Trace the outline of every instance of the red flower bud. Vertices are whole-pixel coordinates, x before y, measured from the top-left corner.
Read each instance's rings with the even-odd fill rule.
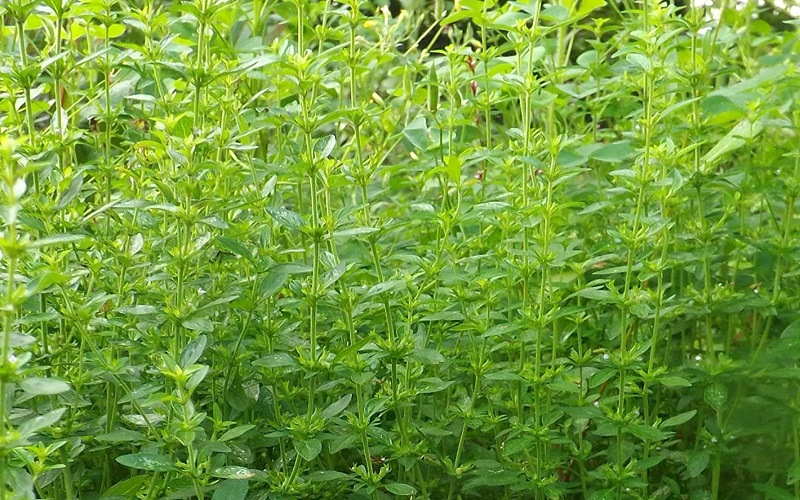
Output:
[[[472,72],[474,73],[477,63],[471,56],[467,56],[466,61],[467,64]]]

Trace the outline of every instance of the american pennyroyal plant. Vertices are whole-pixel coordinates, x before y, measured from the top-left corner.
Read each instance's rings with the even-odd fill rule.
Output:
[[[755,10],[725,8],[719,20],[651,1],[622,6],[597,2],[402,2],[384,7],[356,1],[169,2],[85,0],[3,3],[0,133],[2,137],[4,311],[0,411],[3,436],[0,498],[28,498],[393,498],[787,498],[797,494],[800,450],[796,417],[797,260],[794,255],[798,195],[796,35],[753,18]]]

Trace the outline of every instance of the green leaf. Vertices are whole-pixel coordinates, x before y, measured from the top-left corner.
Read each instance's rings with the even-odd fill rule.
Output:
[[[495,19],[489,26],[493,29],[507,31],[516,29],[518,21],[526,20],[530,17],[523,12],[513,11],[507,11]]]
[[[755,490],[760,492],[764,494],[764,500],[798,500],[795,496],[778,487],[772,485],[766,484],[756,484],[752,486]]]
[[[347,270],[347,266],[344,262],[340,262],[334,266],[330,269],[326,271],[322,278],[322,289],[324,290],[328,289],[340,279],[344,275]]]
[[[146,440],[146,436],[140,432],[127,429],[118,429],[111,432],[98,435],[95,439],[102,442],[114,443],[131,442],[140,442]]]
[[[613,368],[606,368],[608,369],[603,369],[591,375],[588,380],[589,386],[592,388],[597,387],[606,382],[617,374],[617,370]]]
[[[541,19],[554,23],[558,23],[563,22],[569,19],[569,13],[567,9],[563,6],[559,5],[549,5],[541,10]]]
[[[472,10],[468,9],[459,9],[455,10],[443,19],[440,23],[442,26],[452,24],[465,19],[473,18],[479,14]]]
[[[651,426],[641,424],[639,425],[631,425],[626,428],[633,435],[644,441],[660,441],[669,437],[667,433],[663,432],[656,428]]]
[[[425,348],[421,348],[411,351],[410,357],[415,360],[425,364],[436,364],[444,362],[445,360],[444,356],[435,349]]]
[[[627,159],[632,150],[630,141],[620,141],[600,147],[589,154],[589,157],[596,160],[609,163],[620,163]]]
[[[646,55],[638,53],[630,53],[626,55],[626,60],[633,65],[638,66],[646,72],[650,71],[651,67],[651,63],[649,58]]]
[[[594,492],[589,496],[588,500],[613,500],[619,498],[613,489],[606,489],[602,490],[598,490]]]
[[[287,280],[289,275],[283,272],[269,271],[262,281],[259,287],[259,293],[262,298],[268,298],[272,296],[281,289]]]
[[[678,426],[683,424],[687,422],[693,418],[697,414],[697,410],[691,410],[669,418],[663,421],[660,426],[662,428],[666,428]]]
[[[653,467],[661,462],[666,459],[666,455],[658,455],[656,456],[652,456],[646,459],[638,460],[635,465],[637,470],[645,470]]]
[[[715,115],[725,113],[743,113],[744,111],[730,99],[721,95],[713,95],[705,98],[700,102],[700,105],[703,110],[710,115]]]
[[[426,120],[423,115],[419,115],[407,125],[403,131],[404,136],[412,145],[421,150],[426,150],[430,141],[428,137],[428,128]]]
[[[317,140],[314,145],[314,152],[321,158],[328,158],[332,152],[336,144],[335,135],[331,134]]]
[[[344,479],[350,477],[346,474],[338,471],[330,470],[322,470],[310,473],[308,477],[311,482],[325,482]]]
[[[201,332],[210,333],[214,331],[214,325],[208,318],[204,317],[194,318],[188,319],[182,322],[182,326],[187,329],[193,331]]]
[[[800,339],[800,320],[796,320],[787,326],[783,331],[780,336],[781,339]]]
[[[613,177],[620,177],[635,178],[637,174],[633,169],[620,169],[609,172],[609,175]]]
[[[606,5],[605,0],[580,0],[580,6],[576,13],[576,18],[581,19],[585,17],[594,11],[601,8]]]
[[[58,421],[66,410],[65,408],[60,408],[47,413],[31,418],[27,420],[19,427],[18,431],[24,438],[32,435],[40,430],[52,425]]]
[[[382,282],[375,285],[370,288],[365,295],[365,298],[377,295],[384,293],[398,291],[406,286],[406,282],[403,280],[391,280]]]
[[[379,228],[361,227],[347,229],[334,231],[332,236],[335,238],[349,238],[373,234],[381,230],[377,229]]]
[[[589,419],[598,418],[603,415],[602,411],[598,407],[590,406],[581,406],[579,407],[565,407],[564,412],[568,415],[574,418]]]
[[[263,357],[253,361],[253,365],[256,366],[266,368],[277,368],[282,367],[297,366],[297,362],[289,353],[283,352],[278,352]]]
[[[293,442],[296,452],[305,460],[310,462],[318,456],[322,450],[322,444],[320,440],[313,438],[303,440],[296,440]]]
[[[214,469],[211,473],[213,477],[238,480],[245,480],[254,478],[258,475],[259,471],[240,466],[226,466]]]
[[[246,498],[249,488],[248,481],[241,479],[227,479],[221,483],[212,496],[212,500],[243,500]]]
[[[389,483],[384,485],[387,491],[396,495],[401,496],[410,496],[416,494],[416,489],[412,486],[407,484],[401,483]]]
[[[52,245],[58,245],[78,242],[87,238],[83,235],[67,234],[61,234],[42,238],[34,241],[29,244],[29,248],[39,248]]]
[[[83,174],[79,172],[72,180],[66,190],[62,194],[55,208],[58,210],[65,208],[72,200],[74,200],[81,191],[84,183]]]
[[[278,223],[290,229],[298,230],[304,227],[305,222],[301,216],[290,210],[280,207],[270,207],[265,210]]]
[[[444,437],[453,435],[453,432],[447,430],[436,426],[426,426],[419,429],[420,432],[425,435],[431,437]]]
[[[699,450],[697,451],[690,451],[686,452],[687,461],[686,466],[687,467],[686,474],[689,479],[699,476],[708,466],[710,459],[710,454],[708,450]]]
[[[20,383],[20,387],[27,393],[33,395],[54,395],[69,391],[70,387],[69,384],[63,381],[53,379],[37,377],[30,377],[23,379]]]
[[[508,371],[500,371],[498,372],[487,373],[484,378],[488,380],[499,381],[522,381],[525,379],[516,373]]]
[[[136,305],[134,306],[125,306],[117,308],[117,312],[121,314],[140,315],[153,315],[158,313],[159,311],[155,306],[149,305]]]
[[[252,251],[245,247],[242,243],[237,240],[223,236],[219,236],[214,239],[220,246],[226,250],[231,252],[244,258],[251,260],[253,260]]]
[[[210,366],[204,365],[199,367],[200,368],[193,372],[189,379],[186,381],[185,388],[190,391],[194,390],[202,381],[210,370]]]
[[[117,38],[121,36],[125,33],[126,29],[125,25],[120,23],[116,23],[107,27],[108,38]]]
[[[109,498],[119,497],[128,498],[135,498],[137,493],[141,490],[144,485],[152,481],[152,477],[147,475],[142,474],[130,477],[115,484],[109,488],[101,495],[100,499],[103,500]]]
[[[241,425],[228,430],[219,438],[219,441],[223,441],[222,442],[234,439],[241,436],[256,427],[251,424],[244,424],[246,425]]]
[[[200,219],[200,222],[209,226],[219,229],[224,230],[229,228],[229,226],[223,219],[216,215],[211,215]]]
[[[135,453],[117,457],[116,461],[122,465],[135,469],[159,472],[168,472],[176,470],[171,456],[152,453]]]
[[[706,171],[710,170],[713,166],[724,158],[729,153],[743,146],[757,137],[764,128],[764,124],[762,120],[757,120],[754,124],[747,119],[744,119],[737,124],[727,135],[717,142],[715,146],[703,156],[703,161]]]
[[[534,438],[528,437],[511,439],[506,442],[503,451],[503,457],[512,457],[516,454],[522,451],[531,450],[534,446]]]
[[[163,385],[159,383],[150,383],[136,387],[130,392],[120,398],[118,402],[122,404],[128,403],[132,401],[139,401],[143,400],[150,395],[162,389]]]
[[[29,282],[26,287],[27,296],[32,296],[57,284],[64,283],[70,279],[69,275],[57,272],[48,271],[38,276]]]
[[[666,387],[691,387],[692,383],[682,377],[676,376],[665,376],[658,379],[659,383],[660,383]]]
[[[195,363],[200,357],[202,355],[207,343],[207,339],[205,335],[200,335],[187,344],[180,354],[179,363],[180,367],[185,370]]]
[[[789,69],[788,65],[775,65],[764,68],[755,76],[738,82],[730,86],[717,89],[708,94],[710,96],[734,96],[741,95],[747,91],[754,89],[766,83],[776,81],[784,77]]]
[[[344,360],[349,358],[357,353],[361,349],[371,342],[373,340],[369,337],[362,337],[361,339],[357,340],[354,344],[343,350],[338,353],[335,357],[332,364],[336,364]]]
[[[574,295],[597,301],[613,301],[613,297],[610,291],[606,289],[602,289],[598,287],[593,287],[591,288],[585,288],[577,291]]]
[[[633,315],[640,318],[645,319],[649,316],[652,310],[649,305],[645,302],[637,300],[630,305],[629,310]]]
[[[520,483],[520,473],[512,470],[482,470],[477,473],[475,478],[469,480],[467,484],[470,488],[474,488],[482,486],[487,486],[492,487],[503,486]]]
[[[792,485],[800,481],[800,460],[796,460],[789,468],[787,474],[787,485]]]
[[[500,210],[504,210],[510,207],[509,203],[503,202],[496,201],[492,202],[488,202],[480,203],[473,205],[472,210],[479,212],[486,212]]]
[[[426,394],[438,392],[443,390],[452,385],[455,381],[450,381],[444,382],[441,378],[437,377],[427,377],[429,378],[424,378],[417,381],[417,391],[421,394]]]
[[[464,321],[464,316],[462,312],[458,311],[440,311],[425,316],[419,321]]]
[[[458,184],[461,180],[462,162],[460,158],[456,155],[452,155],[446,158],[446,168],[448,176],[452,182]]]
[[[704,392],[704,400],[718,413],[728,400],[728,391],[727,387],[719,383],[715,383],[707,387]]]
[[[323,410],[322,414],[322,418],[326,420],[333,418],[337,416],[346,409],[350,402],[352,398],[352,394],[347,394],[338,400],[333,403]]]

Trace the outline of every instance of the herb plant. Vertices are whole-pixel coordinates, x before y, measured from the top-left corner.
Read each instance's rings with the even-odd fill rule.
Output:
[[[441,0],[388,2],[310,0],[7,0],[0,5],[3,43],[0,58],[0,499],[380,499],[398,497],[433,499],[788,499],[800,497],[800,351],[798,211],[800,192],[800,90],[797,21],[773,26],[760,17],[756,2],[712,10],[656,2]]]

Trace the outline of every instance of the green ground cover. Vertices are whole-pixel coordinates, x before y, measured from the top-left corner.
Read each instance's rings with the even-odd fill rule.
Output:
[[[797,22],[775,27],[758,17],[757,3],[719,5],[718,22],[701,9],[678,9],[652,0],[607,5],[603,0],[402,2],[403,10],[363,2],[307,1],[5,0],[0,6],[3,21],[0,56],[0,500],[15,499],[435,499],[800,499],[800,223],[800,88]]]

